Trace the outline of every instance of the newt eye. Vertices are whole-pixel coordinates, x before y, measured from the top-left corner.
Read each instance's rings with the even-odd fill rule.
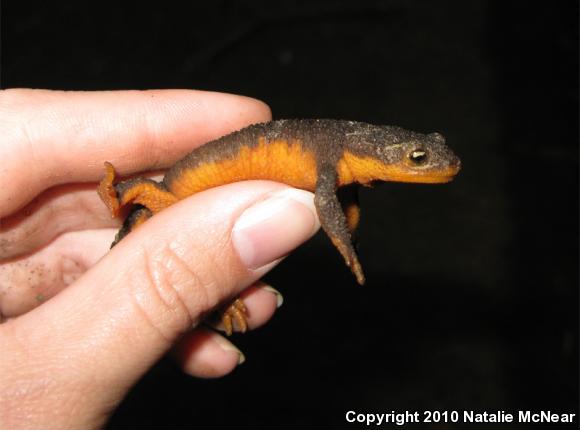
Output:
[[[409,158],[414,164],[419,165],[423,164],[427,159],[427,152],[421,149],[418,149],[411,151],[408,156]]]

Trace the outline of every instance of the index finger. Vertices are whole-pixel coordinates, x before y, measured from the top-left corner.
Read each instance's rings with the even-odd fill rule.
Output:
[[[42,90],[14,89],[0,91],[0,159],[4,160],[1,175],[0,199],[3,203],[0,212],[1,217],[21,207],[42,191],[57,184],[94,181],[102,177],[104,161],[111,161],[122,175],[140,171],[167,167],[199,145],[252,123],[267,121],[272,117],[268,106],[257,100],[237,95],[191,90],[172,90],[73,92]]]

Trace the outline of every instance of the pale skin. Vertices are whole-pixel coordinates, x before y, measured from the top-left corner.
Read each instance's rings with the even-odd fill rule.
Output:
[[[250,124],[270,120],[270,109],[260,101],[235,95],[184,90],[105,92],[68,92],[21,89],[0,91],[0,316],[0,428],[53,429],[100,428],[133,385],[162,356],[170,351],[185,372],[196,377],[221,377],[232,371],[245,357],[227,339],[202,323],[207,314],[241,293],[248,310],[249,330],[266,323],[281,303],[281,295],[258,281],[290,251],[315,233],[319,226],[311,194],[269,181],[249,181],[222,186],[194,195],[164,210],[126,237],[113,250],[108,250],[121,220],[113,220],[94,190],[107,160],[114,164],[121,176],[148,171],[154,177],[198,145]]]

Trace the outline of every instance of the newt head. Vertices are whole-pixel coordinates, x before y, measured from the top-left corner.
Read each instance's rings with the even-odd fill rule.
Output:
[[[422,134],[390,126],[368,126],[347,134],[347,140],[343,156],[339,163],[339,180],[342,184],[357,182],[364,185],[374,181],[384,181],[426,183],[445,183],[451,181],[460,170],[460,160],[445,143],[445,138],[439,133]]]

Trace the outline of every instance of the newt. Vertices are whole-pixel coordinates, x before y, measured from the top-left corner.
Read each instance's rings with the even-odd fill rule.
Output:
[[[263,179],[280,182],[315,193],[314,202],[322,227],[340,253],[360,284],[364,284],[365,278],[351,238],[359,224],[360,210],[355,195],[340,203],[336,190],[353,185],[369,186],[378,181],[425,183],[447,183],[460,171],[460,159],[445,145],[445,138],[439,133],[424,134],[393,126],[383,126],[351,121],[323,119],[291,119],[255,124],[221,137],[194,150],[170,168],[161,182],[140,178],[117,181],[115,169],[109,162],[105,162],[106,173],[99,186],[98,193],[115,218],[122,208],[129,205],[133,207],[111,247],[153,215],[184,198],[213,187],[244,180]],[[232,320],[244,331],[246,327],[244,303],[238,299],[224,312],[223,321],[227,334],[232,332]]]

